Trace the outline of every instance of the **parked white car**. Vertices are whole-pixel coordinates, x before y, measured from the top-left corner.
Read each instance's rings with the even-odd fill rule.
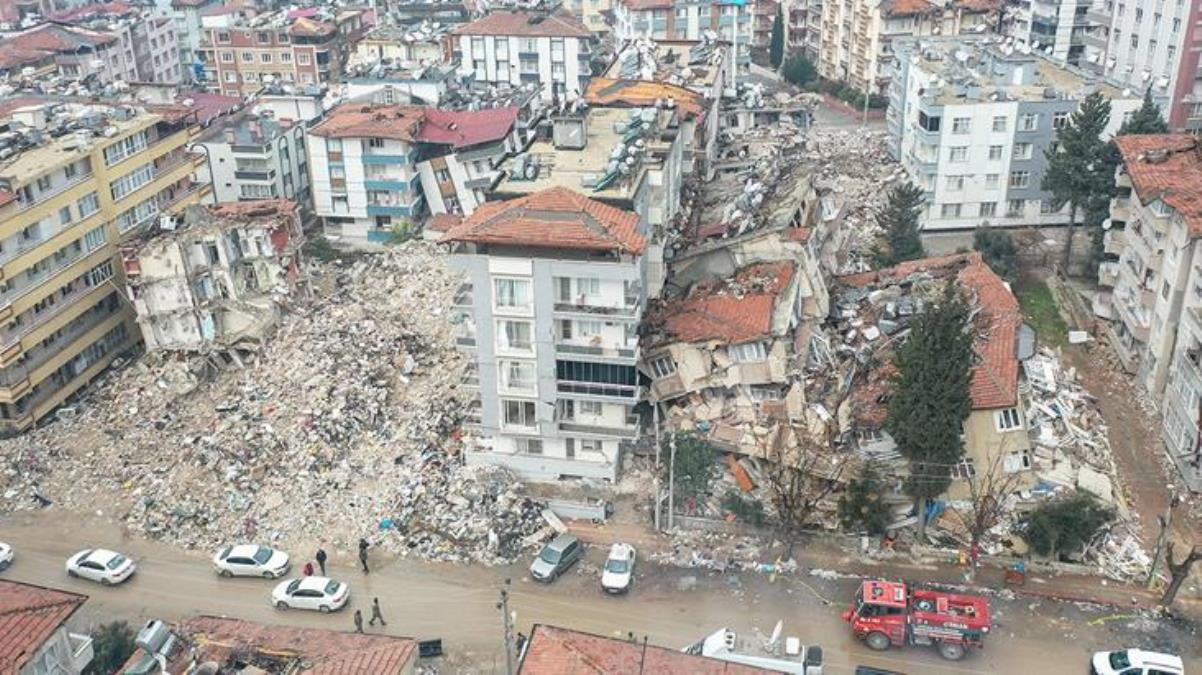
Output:
[[[627,591],[631,585],[636,558],[635,549],[631,545],[619,542],[612,545],[601,576],[601,586],[607,593],[622,593]]]
[[[0,542],[0,571],[2,571],[12,564],[14,557],[14,553],[12,547],[6,543]]]
[[[215,554],[213,561],[216,572],[222,577],[243,576],[252,576],[273,579],[284,576],[289,568],[289,554],[265,546],[249,544],[226,546]]]
[[[1183,659],[1179,656],[1136,649],[1095,653],[1091,660],[1090,675],[1180,675],[1185,672]]]
[[[106,549],[87,549],[76,554],[68,559],[66,565],[66,571],[69,576],[87,579],[98,582],[104,585],[116,585],[128,580],[136,570],[136,566],[134,562],[122,554]]]
[[[272,602],[278,609],[301,609],[331,612],[343,608],[349,599],[349,588],[347,584],[325,577],[309,576],[284,581],[277,585],[272,593]]]

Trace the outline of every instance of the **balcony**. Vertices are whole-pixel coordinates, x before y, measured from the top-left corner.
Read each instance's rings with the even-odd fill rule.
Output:
[[[591,436],[599,436],[609,438],[634,439],[638,437],[639,431],[638,426],[609,426],[580,424],[570,421],[562,421],[558,424],[560,431],[576,434]]]
[[[274,180],[276,173],[274,169],[265,171],[251,171],[235,170],[235,178],[242,180],[267,181]]]
[[[1118,279],[1119,271],[1119,263],[1115,262],[1102,262],[1099,266],[1099,285],[1103,287],[1114,287]]]
[[[556,353],[569,357],[585,357],[585,360],[597,360],[626,362],[632,365],[638,357],[637,345],[633,344],[624,346],[620,345],[605,346],[600,344],[580,345],[557,341],[555,345]]]
[[[602,316],[636,318],[640,309],[638,301],[631,303],[628,299],[624,305],[613,305],[609,306],[593,304],[588,302],[582,303],[574,303],[561,300],[556,301],[553,308],[554,313],[575,316],[580,316],[591,318]]]
[[[1106,230],[1104,234],[1104,253],[1111,255],[1120,255],[1126,247],[1125,231],[1117,228],[1111,227],[1111,229]]]
[[[114,286],[107,281],[95,286],[82,285],[59,299],[55,305],[35,318],[31,323],[13,330],[0,331],[0,367],[6,367],[12,364],[15,359],[34,347],[26,347],[25,342],[41,341],[39,337],[29,340],[30,336],[43,336],[58,330],[100,301],[106,294],[113,291]]]
[[[364,165],[406,165],[412,163],[412,158],[406,154],[393,154],[372,152],[361,156],[361,160]]]
[[[641,399],[641,388],[636,385],[628,385],[577,381],[557,380],[557,391],[561,394],[566,394],[568,398],[577,397],[621,403],[635,403]]]
[[[405,180],[388,178],[380,179],[373,179],[369,178],[364,181],[365,189],[372,190],[381,190],[385,191],[392,190],[408,191],[411,187],[411,183]]]

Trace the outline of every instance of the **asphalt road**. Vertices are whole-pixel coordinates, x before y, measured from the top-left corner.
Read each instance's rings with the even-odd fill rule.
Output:
[[[633,592],[620,598],[603,595],[589,569],[600,564],[604,551],[591,550],[586,565],[549,586],[533,584],[524,574],[524,566],[489,568],[428,564],[373,556],[373,571],[366,576],[356,569],[351,552],[332,552],[330,575],[348,582],[352,590],[351,606],[367,610],[372,596],[380,597],[388,634],[442,639],[450,657],[446,672],[503,672],[500,613],[495,607],[504,578],[512,577],[511,600],[519,631],[528,632],[532,622],[548,623],[601,634],[648,636],[651,643],[679,649],[726,625],[753,641],[758,630],[768,634],[778,620],[784,621],[784,634],[824,648],[829,673],[850,673],[858,663],[910,673],[1082,673],[1093,649],[1120,647],[1133,634],[1144,642],[1164,639],[1165,627],[1144,625],[1131,630],[1125,618],[1105,618],[1113,612],[1028,600],[995,600],[993,606],[998,625],[985,648],[954,664],[921,647],[876,654],[854,640],[838,616],[854,591],[855,580],[832,581],[797,575],[772,582],[758,574],[723,575],[640,564]],[[125,537],[119,527],[100,519],[84,522],[51,510],[0,521],[0,539],[15,546],[17,558],[4,578],[76,591],[90,596],[77,620],[84,625],[118,618],[140,623],[152,618],[171,620],[198,614],[228,615],[257,621],[351,630],[351,610],[328,615],[296,611],[279,611],[270,606],[271,580],[219,578],[214,575],[206,552],[185,552],[154,542]],[[64,561],[72,552],[94,546],[111,547],[135,558],[140,569],[128,584],[113,589],[65,576]],[[304,563],[294,555],[294,569]]]

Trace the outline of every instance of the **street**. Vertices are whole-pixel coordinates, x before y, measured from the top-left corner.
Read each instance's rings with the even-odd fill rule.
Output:
[[[54,509],[7,519],[0,529],[0,539],[14,545],[18,556],[4,578],[80,592],[91,596],[77,618],[84,625],[120,618],[137,625],[151,618],[170,620],[193,614],[220,614],[264,622],[351,630],[353,608],[368,610],[372,596],[380,597],[388,634],[443,639],[447,672],[503,672],[500,616],[495,606],[504,578],[512,578],[512,604],[519,632],[528,633],[532,623],[543,622],[601,634],[647,636],[651,643],[675,648],[684,646],[726,625],[754,642],[757,630],[768,635],[777,620],[784,620],[784,634],[824,648],[829,673],[850,673],[860,663],[911,673],[1063,673],[1083,671],[1092,650],[1133,646],[1133,640],[1179,650],[1197,649],[1196,640],[1180,628],[1103,609],[1042,601],[993,599],[996,628],[983,650],[956,664],[941,660],[933,651],[917,647],[877,654],[854,640],[838,616],[854,593],[855,579],[828,580],[798,575],[770,582],[763,574],[720,575],[641,563],[633,591],[623,598],[602,595],[595,576],[579,572],[600,565],[605,552],[594,546],[583,565],[548,587],[529,582],[523,563],[504,568],[460,567],[372,557],[373,572],[361,574],[351,552],[331,552],[330,575],[350,582],[352,593],[350,608],[333,615],[275,610],[267,600],[274,582],[255,579],[219,579],[211,569],[207,552],[185,552],[154,542],[124,537],[120,527],[107,520],[65,520]],[[140,566],[134,578],[123,587],[109,588],[65,576],[64,559],[79,549],[101,545],[132,555]],[[294,572],[305,562],[303,557],[292,551]]]

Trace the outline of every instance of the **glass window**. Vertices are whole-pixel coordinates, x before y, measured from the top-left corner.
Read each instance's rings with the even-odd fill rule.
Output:
[[[499,346],[503,349],[522,351],[532,351],[532,324],[528,321],[521,321],[503,320],[498,323],[499,327],[498,334]]]
[[[503,278],[494,280],[496,295],[495,301],[498,308],[506,308],[528,310],[532,307],[531,282],[527,279],[513,279]]]
[[[666,354],[653,358],[650,363],[653,374],[655,378],[661,378],[666,377],[676,372],[676,365],[670,355]]]
[[[1028,113],[1019,117],[1019,131],[1033,131],[1037,129],[1039,116],[1037,113]]]
[[[1003,145],[990,145],[989,148],[989,154],[988,156],[989,160],[1000,160],[1002,157],[1003,149]]]
[[[1029,143],[1015,143],[1013,150],[1013,158],[1020,160],[1027,160],[1031,159],[1033,151],[1033,144]]]
[[[967,161],[968,150],[967,146],[956,146],[950,148],[950,161],[955,162],[963,162]]]
[[[536,384],[536,371],[534,362],[510,360],[500,361],[499,371],[502,387],[506,389],[526,391],[534,391]]]
[[[503,399],[502,402],[504,424],[507,426],[515,426],[529,428],[535,427],[537,423],[535,402],[531,401],[523,401]]]
[[[995,116],[992,121],[992,130],[996,132],[1004,132],[1007,128],[1007,118],[1004,116]]]
[[[1014,171],[1010,173],[1009,184],[1008,184],[1010,188],[1025,188],[1029,186],[1030,178],[1030,171]]]
[[[951,472],[952,479],[967,479],[975,477],[975,467],[972,459],[967,457],[961,459],[958,463],[953,466]]]
[[[961,213],[961,204],[957,203],[952,204],[945,204],[941,205],[941,216],[945,218],[950,218],[959,217]]]
[[[767,343],[762,341],[758,341],[729,346],[728,350],[731,358],[734,362],[757,362],[766,360],[768,351]]]
[[[1000,174],[985,174],[985,182],[986,188],[997,188],[1000,183]]]
[[[965,117],[953,118],[953,125],[952,132],[955,134],[966,134],[970,132],[971,126],[971,118]]]
[[[997,202],[981,202],[979,209],[979,216],[984,217],[991,217],[996,215],[997,207]]]

